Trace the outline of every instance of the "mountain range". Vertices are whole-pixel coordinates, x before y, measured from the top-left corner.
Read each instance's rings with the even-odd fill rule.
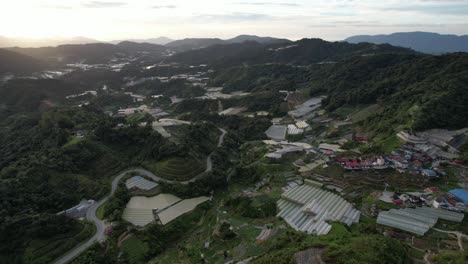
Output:
[[[160,36],[162,37],[143,39],[134,39],[116,40],[111,41],[108,43],[116,44],[126,41],[132,42],[143,43],[147,43],[161,45],[165,45],[169,43],[174,41],[174,40],[164,36]]]
[[[396,47],[386,44],[379,45],[368,43],[352,44],[344,42],[330,42],[319,39],[302,39],[297,41],[284,43],[278,42],[271,44],[262,44],[255,41],[250,41],[221,45],[213,45],[205,48],[186,51],[178,53],[168,59],[171,61],[193,65],[206,64],[222,67],[230,67],[245,64],[276,63],[280,63],[302,65],[307,65],[317,63],[331,63],[348,57],[357,56],[371,56],[376,54],[389,53],[415,53],[411,49]]]
[[[0,36],[0,48],[13,47],[20,47],[31,48],[57,46],[71,44],[109,43],[112,44],[117,44],[123,42],[127,42],[146,43],[160,45],[166,45],[179,51],[182,51],[206,47],[217,44],[221,44],[240,43],[246,41],[255,41],[264,44],[266,44],[290,42],[290,40],[270,37],[261,37],[253,35],[240,35],[230,39],[223,40],[218,38],[190,38],[175,40],[162,36],[162,37],[143,39],[128,39],[108,41],[101,41],[94,39],[84,37],[64,38],[45,38],[41,39],[27,38],[12,38]]]
[[[436,54],[454,52],[468,52],[468,35],[456,36],[458,35],[443,35],[435,33],[425,32],[403,32],[401,33],[395,33],[388,35],[359,35],[350,37],[344,40],[350,43],[356,43],[367,42],[377,44],[387,43],[396,46],[410,48],[420,52]]]

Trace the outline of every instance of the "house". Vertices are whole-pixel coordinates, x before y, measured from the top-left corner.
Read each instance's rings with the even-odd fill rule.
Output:
[[[421,173],[423,176],[432,177],[437,177],[437,173],[433,170],[427,169],[423,169],[421,172]]]
[[[463,202],[463,203],[468,204],[468,190],[462,189],[452,189],[454,190],[450,190],[449,193],[450,194],[454,196]]]

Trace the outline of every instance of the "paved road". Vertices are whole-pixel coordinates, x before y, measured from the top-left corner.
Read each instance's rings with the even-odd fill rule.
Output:
[[[77,256],[86,249],[90,246],[97,241],[102,241],[105,237],[104,231],[106,227],[105,223],[97,217],[96,212],[98,207],[107,201],[113,194],[117,188],[118,184],[124,175],[134,172],[144,176],[146,176],[158,182],[177,183],[176,181],[167,180],[162,178],[155,175],[149,171],[141,168],[137,168],[135,169],[129,169],[122,172],[115,177],[112,182],[111,187],[111,191],[109,195],[108,195],[98,202],[94,203],[88,210],[86,215],[86,219],[94,223],[96,227],[96,233],[87,241],[74,249],[56,261],[55,264],[64,264],[68,262]],[[207,158],[206,164],[206,168],[205,172],[198,175],[191,179],[186,181],[178,182],[184,184],[188,184],[195,181],[203,176],[206,172],[210,172],[212,169],[212,164],[211,157],[213,153],[210,153]],[[219,138],[217,147],[220,147],[223,143],[224,137],[227,133],[227,131],[223,129],[219,128],[222,133]]]

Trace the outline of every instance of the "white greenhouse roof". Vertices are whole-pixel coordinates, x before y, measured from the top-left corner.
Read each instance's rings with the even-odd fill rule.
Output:
[[[300,186],[294,187],[289,189],[281,195],[281,199],[277,202],[280,212],[276,215],[283,218],[294,230],[321,235],[326,234],[330,231],[332,227],[327,221],[338,221],[348,225],[358,222],[360,217],[360,211],[356,210],[351,204],[338,195],[318,188],[313,186],[307,182]]]
[[[386,211],[380,212],[377,219],[377,223],[420,235],[423,235],[436,224],[439,218],[451,221],[460,222],[463,220],[464,214],[430,207],[416,207],[418,208],[393,209]]]
[[[126,185],[127,189],[130,189],[135,187],[142,190],[150,190],[158,186],[158,184],[152,181],[150,181],[140,176],[135,176],[127,180],[126,181]]]

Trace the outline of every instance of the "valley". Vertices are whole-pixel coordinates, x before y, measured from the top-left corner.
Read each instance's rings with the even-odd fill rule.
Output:
[[[384,258],[387,263],[463,263],[467,256],[468,122],[468,56],[465,52],[431,55],[385,44],[330,42],[319,39],[290,40],[241,36],[230,40],[210,39],[184,39],[163,45],[131,42],[63,45],[57,47],[0,49],[0,192],[2,203],[0,214],[0,262],[7,263],[381,263]]]

